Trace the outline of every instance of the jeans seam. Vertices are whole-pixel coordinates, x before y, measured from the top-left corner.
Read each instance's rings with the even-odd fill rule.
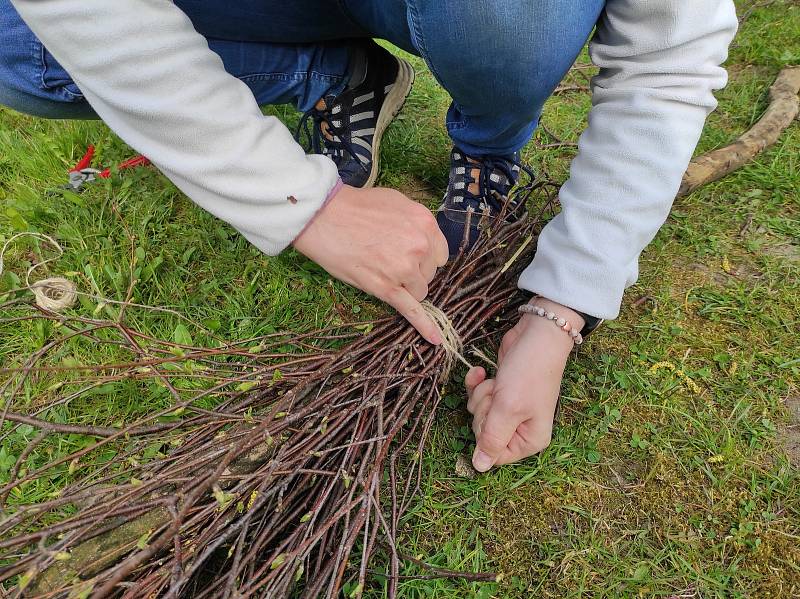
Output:
[[[61,87],[57,89],[59,89],[64,93],[68,95],[72,100],[77,101],[83,100],[85,98],[83,94],[82,93],[78,94],[75,93],[71,91],[64,86]]]
[[[37,39],[32,40],[32,52],[34,61],[39,73],[39,84],[41,89],[50,91],[50,89],[45,82],[44,78],[46,70],[46,65],[44,59],[44,45]]]
[[[73,102],[82,100],[86,97],[81,93],[77,94],[68,89],[65,85],[59,86],[46,84],[45,77],[48,70],[48,66],[45,57],[46,48],[38,39],[34,39],[32,43],[33,48],[34,58],[37,62],[36,65],[39,69],[39,82],[42,89],[49,92],[58,91],[63,93]]]
[[[440,85],[446,90],[447,89],[442,78],[434,66],[429,56],[421,26],[419,13],[414,0],[407,0],[410,29],[412,40],[429,69],[432,74]],[[445,123],[446,129],[449,131],[457,130],[465,128],[469,125],[467,116],[463,116],[463,120],[459,123],[450,121]]]
[[[461,122],[450,121],[446,121],[445,124],[447,130],[450,131],[462,129],[467,127],[468,125],[467,121],[469,117],[465,116]]]
[[[292,74],[284,73],[255,73],[244,75],[238,75],[236,78],[242,81],[259,81],[276,80],[287,81],[291,80],[296,81],[300,81],[306,79],[311,79],[329,82],[339,82],[344,78],[339,75],[333,75],[312,71],[307,72],[297,72]]]
[[[412,40],[416,46],[429,69],[436,79],[438,83],[444,87],[442,79],[433,65],[429,57],[421,27],[419,14],[414,1],[408,0],[407,3],[410,25],[410,31],[413,38]]]

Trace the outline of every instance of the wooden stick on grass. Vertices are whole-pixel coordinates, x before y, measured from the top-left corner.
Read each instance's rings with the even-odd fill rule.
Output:
[[[703,185],[718,180],[740,168],[776,142],[783,131],[789,127],[800,111],[800,99],[797,94],[800,90],[800,66],[790,66],[782,69],[769,90],[770,104],[759,121],[730,145],[704,154],[693,159],[685,173],[677,196],[682,197],[691,193]]]

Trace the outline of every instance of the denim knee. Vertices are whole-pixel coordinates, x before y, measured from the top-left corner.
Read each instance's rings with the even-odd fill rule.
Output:
[[[0,0],[0,104],[21,112],[47,118],[96,118],[95,114],[70,76],[44,47],[20,17],[8,0]]]
[[[489,0],[479,3],[462,0],[407,0],[410,27],[414,41],[435,75],[465,113],[493,111],[518,112],[533,118],[574,61],[589,35],[604,5],[604,0],[544,0],[534,3],[511,0]]]
[[[15,87],[4,78],[0,78],[0,106],[6,107],[25,114],[42,118],[55,119],[98,119],[97,115],[86,101],[78,102],[66,102],[43,98],[26,92]]]

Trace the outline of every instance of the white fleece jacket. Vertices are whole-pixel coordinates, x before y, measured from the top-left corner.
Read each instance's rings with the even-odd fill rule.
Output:
[[[178,7],[165,0],[11,0],[22,17],[73,78],[96,112],[123,140],[143,154],[197,204],[232,225],[265,253],[275,254],[286,248],[321,206],[339,178],[334,162],[322,156],[306,156],[277,118],[263,116],[247,86],[225,72],[222,63]],[[593,108],[568,180],[561,190],[562,212],[544,229],[534,261],[521,275],[519,286],[600,318],[617,316],[624,288],[637,280],[639,254],[665,220],[708,113],[717,105],[711,92],[726,85],[726,72],[720,67],[737,26],[733,0],[609,0],[591,45],[591,57],[601,70],[593,82]]]

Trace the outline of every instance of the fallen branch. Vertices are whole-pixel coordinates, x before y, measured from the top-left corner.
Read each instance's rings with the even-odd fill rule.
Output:
[[[800,90],[800,66],[790,66],[781,70],[769,91],[770,103],[762,117],[754,126],[729,145],[694,158],[685,173],[677,195],[681,197],[689,194],[704,185],[722,178],[743,166],[777,141],[782,132],[790,126],[800,110],[800,100],[797,95]]]

